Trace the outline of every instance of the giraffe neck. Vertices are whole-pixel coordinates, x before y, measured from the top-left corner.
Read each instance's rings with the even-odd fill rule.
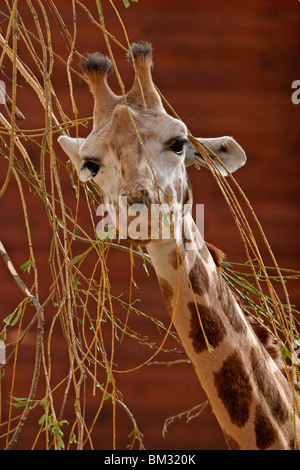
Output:
[[[152,242],[146,247],[152,260],[161,288],[167,308],[173,320],[173,324],[192,363],[199,380],[208,398],[230,448],[235,449],[289,449],[294,447],[294,426],[290,419],[292,408],[292,395],[286,380],[281,372],[259,341],[246,319],[239,305],[224,281],[220,272],[202,239],[190,215],[188,231],[196,236],[198,243],[198,250],[187,250],[187,240],[175,244],[174,240]],[[296,416],[298,431],[300,436],[300,424]]]

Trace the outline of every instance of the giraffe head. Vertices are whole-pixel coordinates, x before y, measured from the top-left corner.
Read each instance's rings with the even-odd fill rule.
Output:
[[[93,129],[86,139],[61,136],[58,140],[61,146],[73,163],[79,175],[80,180],[84,182],[93,179],[100,189],[106,202],[114,206],[118,213],[130,210],[127,222],[131,220],[130,209],[136,205],[147,213],[147,221],[151,221],[151,208],[160,204],[167,205],[172,211],[174,207],[181,207],[191,201],[191,192],[186,167],[195,164],[207,166],[189,139],[187,129],[184,123],[166,113],[159,94],[154,86],[151,73],[152,63],[152,49],[149,43],[132,44],[128,58],[135,70],[135,76],[132,88],[125,96],[118,96],[113,93],[106,80],[112,68],[111,59],[96,53],[88,55],[83,64],[83,70],[94,98]],[[246,158],[242,149],[230,136],[212,139],[197,139],[210,151],[216,165],[224,176],[233,172],[245,164]],[[151,240],[150,231],[146,235],[137,237],[146,242]]]

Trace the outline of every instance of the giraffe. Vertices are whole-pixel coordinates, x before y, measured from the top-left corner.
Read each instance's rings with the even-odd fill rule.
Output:
[[[182,213],[184,217],[174,217],[174,230],[168,238],[161,237],[161,225],[155,236],[149,231],[141,237],[128,237],[131,242],[145,247],[152,261],[168,312],[202,387],[206,394],[230,449],[293,449],[299,445],[300,424],[297,415],[292,423],[290,417],[295,398],[282,372],[272,344],[259,340],[259,328],[247,319],[240,304],[223,279],[220,264],[221,252],[203,239],[192,216],[192,191],[186,168],[195,163],[205,168],[206,164],[189,138],[185,124],[167,113],[152,80],[152,46],[148,43],[134,43],[127,58],[134,67],[135,75],[131,90],[124,96],[115,95],[106,81],[113,65],[109,58],[98,53],[89,54],[83,61],[83,71],[94,98],[93,127],[87,138],[74,138],[64,135],[59,137],[59,143],[76,168],[81,181],[92,179],[99,186],[105,200],[113,204],[118,214],[131,209],[136,204],[147,209],[146,221],[151,225],[151,208],[166,203],[171,211]],[[245,152],[233,138],[226,136],[212,139],[198,139],[211,153],[217,171],[225,176],[237,170],[246,163]],[[120,196],[127,198],[125,205],[119,204]],[[120,231],[127,229],[119,224]]]

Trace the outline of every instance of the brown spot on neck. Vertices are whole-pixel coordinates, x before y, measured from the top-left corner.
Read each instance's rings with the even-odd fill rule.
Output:
[[[225,439],[230,450],[241,450],[241,448],[237,441],[229,435],[227,433],[223,432]]]
[[[263,349],[259,350],[252,348],[251,353],[251,363],[255,380],[262,394],[267,403],[269,408],[272,415],[279,423],[285,423],[288,419],[289,413],[288,409],[281,396],[275,382],[276,378],[269,369],[265,357],[266,353]]]
[[[241,357],[239,352],[235,352],[226,359],[218,372],[214,372],[214,381],[219,397],[227,411],[233,424],[237,425],[239,427],[245,426],[250,416],[250,408],[252,401],[252,387]]]
[[[259,341],[274,361],[280,370],[284,368],[281,359],[281,355],[279,346],[274,338],[271,333],[267,330],[266,326],[260,323],[257,319],[252,317],[244,308],[243,312],[248,323],[257,337]],[[284,375],[282,377],[283,381],[285,381]]]
[[[177,249],[175,247],[170,253],[168,259],[170,264],[174,270],[177,270],[178,268],[179,265],[180,267],[182,263],[181,256]]]
[[[219,277],[219,283],[218,281],[219,289],[219,300],[222,308],[231,325],[235,331],[240,333],[247,330],[244,322],[241,316],[241,314],[238,308],[236,300],[223,278],[221,273],[218,273]]]
[[[267,415],[264,411],[261,405],[257,405],[255,413],[255,421],[254,421],[256,440],[256,445],[258,449],[262,450],[266,449],[272,445],[275,441],[277,437],[277,433]]]
[[[159,278],[159,282],[161,289],[169,314],[172,315],[172,301],[174,294],[173,289],[169,282],[165,279],[163,278]]]
[[[189,274],[190,281],[194,292],[200,296],[203,296],[204,293],[208,292],[209,288],[209,277],[205,267],[200,257],[198,256]]]
[[[207,346],[199,320],[199,315],[208,343],[213,347],[217,347],[222,341],[226,335],[226,330],[217,312],[213,309],[197,303],[197,309],[193,302],[189,302],[187,306],[191,313],[190,323],[191,327],[189,336],[192,340],[194,349],[197,353],[207,350]]]

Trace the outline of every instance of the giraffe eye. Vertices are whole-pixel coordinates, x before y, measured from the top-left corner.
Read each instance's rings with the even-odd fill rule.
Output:
[[[96,176],[100,168],[100,165],[98,163],[91,161],[86,161],[82,167],[82,169],[83,169],[87,168],[91,173],[93,177]]]
[[[170,145],[169,149],[173,152],[178,155],[182,155],[184,150],[184,145],[186,144],[187,140],[185,139],[177,139]]]

